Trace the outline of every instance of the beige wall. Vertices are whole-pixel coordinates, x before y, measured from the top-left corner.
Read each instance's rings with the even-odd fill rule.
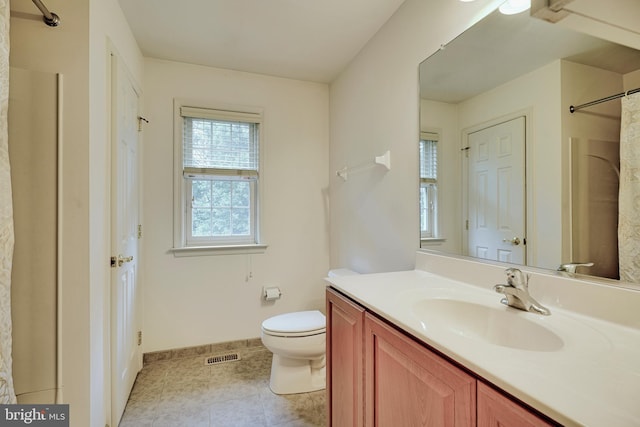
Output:
[[[439,237],[445,241],[431,242],[425,242],[421,244],[422,248],[442,251],[447,253],[460,254],[462,239],[462,213],[461,176],[459,106],[454,104],[421,99],[420,104],[420,121],[421,131],[437,131],[441,137],[438,146],[440,154],[438,193],[439,201]]]
[[[640,3],[635,0],[610,0],[605,2],[596,0],[572,0],[564,6],[569,10],[575,12],[558,22],[560,25],[604,39],[635,48],[640,50],[640,33],[638,29],[638,23],[637,16],[640,16]]]
[[[414,266],[415,250],[419,247],[418,176],[417,146],[419,126],[418,64],[487,13],[498,2],[478,1],[472,3],[444,0],[407,0],[393,16],[331,85],[330,111],[331,119],[330,171],[331,193],[331,267],[348,267],[360,272],[372,272],[409,269]],[[346,183],[334,174],[345,165],[354,165],[370,161],[387,150],[391,151],[391,170],[387,172],[374,168],[354,175]]]
[[[527,179],[529,192],[527,200],[528,210],[528,264],[553,269],[564,263],[589,258],[571,254],[569,171],[569,138],[608,140],[618,140],[620,107],[616,102],[604,104],[591,111],[602,114],[570,114],[567,106],[621,92],[622,75],[564,61],[555,61],[536,70],[468,100],[456,105],[422,101],[421,124],[434,127],[441,123],[447,133],[455,136],[453,146],[444,145],[445,151],[458,158],[461,145],[460,138],[463,130],[473,128],[519,113],[528,114]],[[459,221],[459,210],[444,210],[445,219]],[[454,193],[459,194],[461,187],[453,187]],[[435,248],[448,251],[449,245]],[[459,166],[459,161],[453,163],[454,168]],[[458,182],[449,178],[448,182]],[[454,174],[460,175],[457,168]]]
[[[510,115],[524,113],[529,115],[528,132],[527,139],[533,143],[527,144],[527,181],[528,185],[527,202],[527,236],[531,244],[528,248],[527,259],[528,264],[548,268],[557,268],[562,258],[561,253],[562,246],[561,219],[562,205],[561,165],[560,62],[556,61],[460,104],[460,128],[466,129]]]
[[[63,344],[62,357],[64,401],[71,404],[71,426],[103,426],[109,421],[108,346],[108,203],[109,197],[107,99],[107,40],[111,40],[137,81],[146,88],[144,112],[152,122],[144,136],[144,161],[145,287],[145,351],[257,336],[261,319],[280,312],[323,306],[323,278],[329,266],[346,266],[363,272],[412,268],[418,241],[417,165],[418,103],[417,64],[480,18],[500,1],[459,2],[447,0],[408,0],[327,90],[327,86],[227,71],[152,61],[144,63],[115,0],[52,0],[46,5],[62,17],[60,28],[45,27],[31,2],[12,2],[11,39],[11,66],[64,75],[61,190],[61,275]],[[264,106],[267,120],[266,223],[269,247],[263,255],[175,258],[166,252],[172,245],[171,196],[171,99],[176,96]],[[390,149],[392,168],[388,173],[373,168],[343,183],[334,172],[346,165],[370,160]],[[265,305],[259,300],[262,285],[281,285],[285,296],[274,305]],[[332,198],[330,219],[328,213],[328,186]],[[301,209],[288,209],[293,199]],[[329,223],[332,255],[329,261]]]
[[[594,266],[586,270],[590,274],[617,279],[618,269],[617,224],[618,218],[617,201],[618,181],[614,171],[604,161],[586,157],[592,153],[619,163],[619,148],[621,104],[619,100],[599,104],[571,114],[568,106],[580,104],[621,92],[623,88],[623,76],[617,73],[562,60],[562,138],[564,181],[568,187],[564,187],[563,228],[566,243],[563,262],[595,262]],[[571,192],[568,186],[572,182]],[[571,179],[569,171],[574,175]]]
[[[19,403],[55,402],[57,365],[56,360],[57,220],[57,76],[53,73],[37,72],[11,67],[10,74],[8,129],[9,128],[9,156],[11,164],[11,179],[15,241],[11,274],[12,354],[12,369],[15,392]]]
[[[444,149],[450,160],[443,179],[450,187],[443,196],[447,202],[440,213],[450,229],[449,236],[457,238],[456,244],[450,243],[435,248],[447,252],[462,253],[462,236],[460,231],[462,222],[461,210],[465,207],[462,201],[461,165],[460,148],[466,145],[464,132],[495,124],[500,121],[524,114],[528,115],[527,174],[528,190],[527,199],[527,236],[530,243],[527,256],[528,264],[551,268],[560,264],[562,243],[561,228],[561,189],[560,132],[560,62],[556,61],[486,92],[455,105],[422,101],[421,124],[432,127],[443,126],[450,138]],[[447,199],[456,198],[456,204]]]
[[[91,2],[87,0],[53,1],[47,3],[48,8],[60,16],[62,23],[58,28],[50,28],[42,23],[40,14],[31,2],[12,2],[11,37],[11,66],[29,70],[63,74],[62,102],[61,177],[58,190],[61,213],[59,274],[62,299],[61,314],[62,341],[61,362],[63,402],[70,404],[72,426],[103,426],[109,422],[108,341],[108,294],[109,272],[107,266],[109,247],[107,219],[109,194],[108,185],[108,132],[107,117],[106,42],[109,37],[128,60],[134,74],[140,75],[142,60],[116,0]]]
[[[527,197],[527,234],[529,242],[527,258],[530,265],[553,268],[560,264],[562,243],[561,228],[561,201],[562,197],[560,156],[561,150],[560,95],[560,62],[556,61],[456,105],[427,102],[422,103],[432,113],[423,118],[424,122],[433,126],[455,114],[455,128],[449,125],[448,133],[454,136],[454,143],[447,147],[450,157],[454,158],[455,171],[449,173],[460,176],[460,149],[464,144],[464,132],[493,124],[500,120],[524,114],[528,115],[527,178],[529,191]],[[461,224],[460,212],[462,208],[459,203],[456,210],[442,212],[448,222],[455,218],[457,224]],[[462,184],[459,178],[452,176],[449,182],[456,184],[449,190],[461,198]],[[462,247],[458,241],[458,251]]]
[[[64,333],[62,337],[62,366],[63,400],[71,404],[70,408],[73,425],[88,425],[92,404],[90,399],[89,388],[91,378],[89,338],[90,334],[89,297],[90,293],[89,256],[89,93],[89,3],[85,0],[73,0],[47,5],[61,17],[63,24],[57,28],[49,28],[39,20],[15,16],[15,11],[40,16],[31,2],[12,2],[11,36],[11,51],[10,62],[13,67],[62,74],[64,78],[63,101],[63,129],[61,145],[61,154],[63,165],[60,184],[61,222],[60,238],[61,256],[59,261],[61,282],[62,306],[61,320]]]
[[[330,160],[331,200],[331,267],[345,266],[363,272],[371,272],[407,269],[413,266],[414,251],[418,246],[417,152],[416,147],[418,128],[418,64],[442,45],[467,28],[498,2],[479,2],[467,3],[440,0],[427,2],[407,0],[403,5],[331,85],[331,137]],[[561,170],[562,153],[560,114],[560,66],[559,62],[548,65],[549,80],[537,81],[528,89],[535,98],[553,97],[556,101],[552,109],[533,107],[536,145],[528,154],[534,167],[545,165],[545,172],[534,171],[535,189],[528,203],[534,206],[532,227],[539,241],[532,262],[552,269],[567,253],[556,245],[561,236],[562,211],[568,201],[563,197]],[[391,150],[392,170],[385,174],[374,170],[345,183],[335,176],[335,171],[348,164],[370,159],[387,149]],[[588,19],[577,22],[573,20],[561,21],[566,26],[619,41],[628,40],[617,29]],[[500,115],[495,109],[489,116],[480,102],[470,101],[460,112],[460,127]],[[518,97],[513,97],[514,103],[504,106],[502,114],[535,105],[539,101],[517,102]],[[633,11],[618,6],[617,19]],[[599,5],[593,0],[581,0],[582,4]],[[504,87],[508,91],[524,91],[524,87],[512,88]],[[557,249],[548,250],[550,243]]]
[[[626,91],[635,89],[640,87],[640,70],[637,70],[637,71],[626,74],[623,78],[624,84],[624,90]]]
[[[143,178],[144,238],[145,249],[142,264],[145,279],[144,298],[144,352],[200,345],[260,336],[261,321],[278,313],[307,309],[324,309],[324,281],[329,266],[328,219],[328,89],[326,85],[158,60],[148,59],[145,63],[144,86],[145,96],[144,113],[151,123],[145,127]],[[264,253],[183,257],[175,257],[170,251],[173,245],[173,98],[199,100],[206,103],[264,108],[263,144],[264,169],[261,173],[260,187],[263,192],[263,229],[265,243],[269,245]],[[261,301],[262,286],[279,286],[284,296],[274,304]]]

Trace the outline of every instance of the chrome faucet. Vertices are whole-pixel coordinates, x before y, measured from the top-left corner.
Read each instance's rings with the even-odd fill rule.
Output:
[[[558,271],[570,273],[576,273],[578,267],[590,267],[594,265],[593,261],[586,263],[567,263],[561,264],[557,270]]]
[[[506,305],[526,311],[544,315],[551,315],[550,311],[539,303],[529,294],[528,287],[529,276],[518,269],[514,268],[509,268],[505,270],[507,277],[507,285],[499,284],[494,286],[494,290],[505,295],[501,302]]]

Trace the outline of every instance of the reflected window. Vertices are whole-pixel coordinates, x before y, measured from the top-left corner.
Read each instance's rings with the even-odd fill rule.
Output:
[[[421,239],[438,238],[438,232],[437,228],[438,220],[438,204],[437,200],[438,188],[438,145],[439,135],[435,133],[425,132],[421,132],[419,147],[420,171],[420,221]]]

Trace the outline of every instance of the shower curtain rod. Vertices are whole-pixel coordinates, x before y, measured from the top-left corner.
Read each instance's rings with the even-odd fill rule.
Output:
[[[635,93],[640,92],[640,88],[636,88],[631,90],[600,99],[576,106],[571,105],[569,108],[570,112],[573,113],[578,110],[598,104],[621,98],[628,95]]]
[[[43,22],[47,25],[52,27],[56,27],[60,24],[60,20],[59,16],[54,13],[50,12],[44,4],[39,0],[31,0],[40,11],[43,15]]]

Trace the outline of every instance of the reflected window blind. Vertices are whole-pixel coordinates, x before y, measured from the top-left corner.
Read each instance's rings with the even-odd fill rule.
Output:
[[[437,158],[437,148],[438,138],[436,134],[422,133],[419,147],[420,163],[420,178],[422,182],[437,182],[437,169],[438,165]]]

